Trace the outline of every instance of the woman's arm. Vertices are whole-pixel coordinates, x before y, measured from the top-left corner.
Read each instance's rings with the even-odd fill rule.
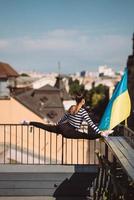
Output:
[[[67,120],[67,119],[69,115],[70,114],[74,114],[76,109],[76,106],[74,105],[72,105],[64,115],[60,120],[58,123],[58,124],[62,123]]]
[[[97,127],[89,116],[89,115],[85,109],[83,109],[82,116],[83,118],[89,125],[96,133],[101,134],[101,132],[98,127]]]
[[[111,130],[107,130],[101,131],[94,123],[89,116],[86,110],[84,108],[83,114],[83,118],[89,125],[96,133],[101,135],[103,137],[107,137],[115,131]]]
[[[58,121],[58,124],[60,124],[66,121],[68,117],[68,113],[65,113],[63,117]]]

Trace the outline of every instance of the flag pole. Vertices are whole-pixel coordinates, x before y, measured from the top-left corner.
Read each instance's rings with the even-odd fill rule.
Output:
[[[125,126],[128,127],[127,118],[125,120]]]

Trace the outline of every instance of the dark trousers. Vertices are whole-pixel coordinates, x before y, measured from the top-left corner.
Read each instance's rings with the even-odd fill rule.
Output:
[[[32,125],[36,127],[40,128],[53,133],[60,134],[64,137],[66,138],[77,139],[86,139],[91,140],[99,138],[101,138],[101,135],[100,134],[92,133],[88,134],[83,132],[81,132],[77,130],[71,125],[68,123],[66,123],[55,125],[44,124],[39,122],[30,122],[30,125]]]

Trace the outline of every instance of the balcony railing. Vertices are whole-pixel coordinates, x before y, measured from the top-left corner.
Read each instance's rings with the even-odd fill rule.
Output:
[[[68,139],[64,138],[60,135],[57,135],[35,127],[27,125],[11,124],[0,124],[0,164],[24,164],[28,165],[33,164],[84,164],[82,165],[91,164],[97,164],[98,160],[94,152],[97,149],[104,154],[105,150],[104,143],[99,140],[95,140],[73,139]],[[87,130],[87,127],[83,126],[83,132],[86,127]]]
[[[128,127],[121,124],[117,126],[117,133],[120,135],[124,136],[129,143],[130,145],[134,147],[134,131],[129,128]]]

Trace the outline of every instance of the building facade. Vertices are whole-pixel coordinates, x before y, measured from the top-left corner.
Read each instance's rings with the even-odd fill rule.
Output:
[[[132,42],[133,40],[132,47],[132,55],[128,56],[127,64],[128,72],[128,88],[130,96],[131,102],[131,113],[129,118],[128,119],[128,127],[133,130],[134,130],[134,32],[133,35]]]

